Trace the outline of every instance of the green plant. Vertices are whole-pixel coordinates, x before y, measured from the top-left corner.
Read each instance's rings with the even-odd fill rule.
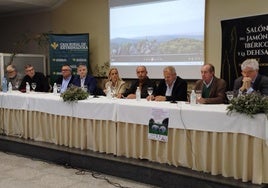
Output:
[[[100,77],[106,77],[107,75],[108,69],[109,71],[110,65],[108,61],[107,62],[103,62],[105,63],[101,65],[96,65],[93,72],[94,72],[94,75]]]
[[[33,42],[37,44],[40,49],[44,50],[48,49],[49,43],[49,36],[47,36],[53,32],[51,31],[50,31],[46,33],[23,33],[20,38],[19,40],[14,43],[14,46],[10,60],[10,64],[11,64],[14,58],[18,53],[22,53],[23,49],[30,43]]]
[[[268,118],[268,98],[267,96],[263,96],[259,93],[252,93],[250,94],[242,95],[238,97],[234,98],[230,101],[230,105],[227,108],[227,114],[231,114],[233,112],[243,113],[250,117],[255,117],[252,115],[260,113],[265,113]]]
[[[76,86],[72,86],[70,87],[64,92],[60,95],[62,97],[64,102],[77,102],[79,100],[83,100],[88,98],[89,94],[89,93],[85,91],[81,88]]]

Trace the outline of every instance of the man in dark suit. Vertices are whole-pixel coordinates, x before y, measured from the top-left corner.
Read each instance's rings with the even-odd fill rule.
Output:
[[[255,59],[247,59],[241,64],[242,76],[238,78],[234,81],[234,90],[238,91],[240,93],[252,93],[253,91],[257,91],[264,95],[268,95],[268,77],[260,74],[258,73],[259,69],[259,64],[257,60]]]
[[[92,94],[90,95],[95,95],[95,94],[97,87],[97,83],[96,79],[92,76],[88,74],[88,70],[86,64],[79,64],[77,67],[77,73],[78,75],[74,78],[72,83],[77,86],[82,88],[87,89],[88,93]]]
[[[61,69],[62,75],[61,75],[57,78],[56,83],[57,84],[61,85],[60,93],[62,93],[66,91],[69,86],[70,88],[70,86],[72,83],[74,76],[72,74],[72,68],[68,65],[63,65]]]
[[[202,79],[198,80],[195,85],[195,91],[199,90],[202,92],[201,93],[200,97],[197,97],[197,102],[201,104],[220,104],[225,102],[225,96],[226,84],[225,80],[217,78],[215,75],[215,69],[213,65],[211,64],[206,64],[201,67],[201,73]]]
[[[163,71],[164,79],[160,81],[160,82],[153,95],[151,99],[157,101],[187,101],[187,82],[178,76],[177,76],[175,68],[172,66],[166,66]]]

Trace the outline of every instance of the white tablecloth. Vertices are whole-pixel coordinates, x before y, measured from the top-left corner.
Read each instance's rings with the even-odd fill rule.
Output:
[[[242,133],[268,140],[266,130],[267,125],[268,125],[266,116],[262,114],[255,115],[253,119],[243,114],[233,113],[231,115],[227,115],[227,110],[226,112],[227,105],[191,105],[184,102],[179,102],[178,104],[174,104],[167,102],[155,102],[153,101],[149,102],[144,100],[140,101],[131,100],[127,101],[122,100],[118,100],[117,105],[117,121],[122,122],[127,122],[145,125],[148,125],[152,110],[154,108],[168,109],[170,114],[169,121],[169,127],[174,128],[194,130],[217,132],[223,132]]]
[[[184,166],[198,171],[209,172],[213,175],[221,174],[225,177],[232,177],[259,184],[268,182],[268,151],[266,143],[265,145],[267,121],[265,114],[258,114],[253,119],[241,114],[227,115],[226,105],[192,105],[181,102],[177,104],[172,104],[168,102],[149,102],[145,100],[140,101],[125,99],[117,99],[109,100],[104,97],[92,98],[74,103],[66,103],[57,95],[50,93],[33,93],[27,94],[18,92],[6,93],[0,93],[0,102],[1,130],[7,134],[55,144],[101,152],[110,153],[115,155],[143,159],[176,166]],[[169,112],[169,125],[168,142],[162,142],[148,139],[148,122],[152,115],[152,109],[163,109]]]
[[[109,100],[104,97],[100,98],[93,98],[93,96],[89,96],[89,98],[85,100],[80,101],[71,103],[63,102],[63,99],[59,95],[55,95],[51,93],[30,92],[30,94],[18,92],[19,91],[14,91],[10,93],[0,93],[1,108],[15,109],[19,109],[33,111],[43,112],[51,114],[89,119],[104,120],[111,120],[116,121],[116,115],[115,104],[113,100]]]
[[[246,134],[263,139],[268,140],[267,133],[267,117],[263,114],[259,114],[251,118],[242,114],[234,113],[228,116],[226,111],[227,105],[191,105],[184,102],[181,102],[174,104],[167,102],[163,102],[147,101],[144,99],[137,101],[133,99],[108,99],[105,97],[93,98],[91,95],[88,99],[79,101],[76,103],[70,103],[64,102],[60,96],[49,93],[42,93],[32,92],[29,94],[17,92],[8,93],[0,93],[1,108],[16,109],[26,109],[24,110],[43,112],[58,115],[100,120],[111,120],[117,122],[125,122],[144,125],[148,125],[148,123],[152,113],[152,109],[157,108],[169,110],[169,127],[173,128],[195,130],[217,132],[241,133]]]

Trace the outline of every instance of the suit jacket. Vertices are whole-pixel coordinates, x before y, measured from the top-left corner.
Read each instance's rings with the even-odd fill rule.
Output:
[[[214,78],[211,84],[211,89],[209,94],[209,98],[205,98],[205,104],[219,104],[224,103],[226,98],[225,99],[226,84],[225,80],[214,77]],[[203,80],[199,80],[196,82],[195,89],[196,90],[200,90],[202,91],[205,86],[203,82]]]
[[[268,95],[268,77],[260,74],[258,74],[252,87],[255,90],[253,91],[258,91],[262,94],[264,95]],[[242,76],[238,78],[234,81],[234,87],[233,89],[238,91],[242,85],[242,81],[243,77]]]
[[[62,84],[63,78],[62,74],[61,76],[58,77],[56,81],[56,84]],[[69,82],[67,87],[70,87],[71,83],[72,84],[74,77],[75,76],[71,75],[71,78]]]
[[[88,91],[91,95],[95,95],[95,94],[97,87],[97,83],[96,79],[92,76],[91,75],[87,75],[85,79],[84,85],[87,86]],[[78,75],[76,76],[75,76],[72,82],[72,84],[77,85],[75,86],[81,87],[81,83],[80,76]]]
[[[169,101],[187,101],[187,82],[178,76],[174,84],[174,86],[172,90],[172,95],[170,96],[166,96],[166,100]],[[160,96],[158,95],[165,96],[166,90],[167,88],[166,83],[164,79],[162,79],[159,84],[155,92],[154,91],[154,96]]]

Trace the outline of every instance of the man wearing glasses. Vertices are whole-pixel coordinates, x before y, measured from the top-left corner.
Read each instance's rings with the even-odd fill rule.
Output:
[[[40,72],[35,72],[35,70],[33,66],[29,64],[28,64],[24,66],[25,70],[25,75],[22,81],[20,87],[19,85],[19,90],[23,92],[26,91],[26,82],[28,82],[30,86],[31,90],[39,92],[48,92],[50,88],[49,85],[48,81],[44,74]]]
[[[12,89],[14,90],[18,90],[19,87],[21,83],[23,78],[22,74],[19,73],[14,65],[10,64],[12,65],[8,65],[6,69],[7,76],[7,80],[8,84],[10,81],[12,85]]]
[[[72,74],[72,68],[68,65],[63,65],[61,69],[61,71],[62,75],[58,77],[57,81],[56,79],[56,84],[59,85],[61,85],[60,93],[62,93],[66,91],[69,86],[70,88],[70,86],[72,83],[74,76]]]
[[[235,91],[239,91],[239,93],[247,93],[245,94],[251,93],[254,91],[260,92],[260,93],[264,95],[268,95],[268,77],[265,76],[258,73],[259,69],[259,64],[257,60],[255,59],[247,59],[241,64],[242,76],[236,79],[234,83],[234,89]]]

